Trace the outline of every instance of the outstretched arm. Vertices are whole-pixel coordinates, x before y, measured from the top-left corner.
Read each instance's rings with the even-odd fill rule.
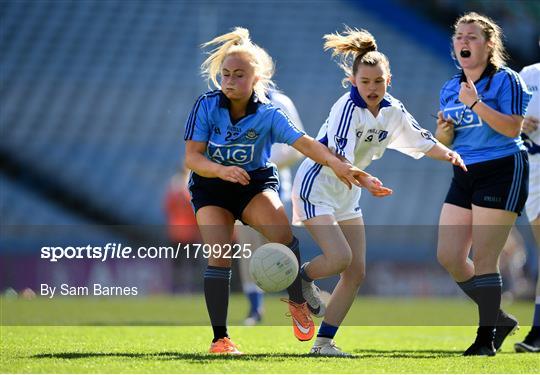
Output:
[[[438,160],[447,161],[461,168],[465,171],[468,171],[461,157],[458,153],[447,148],[446,146],[439,142],[437,142],[429,151],[424,154],[431,158]]]
[[[382,183],[376,178],[352,165],[345,160],[342,160],[335,155],[325,146],[316,140],[308,136],[304,135],[294,142],[292,146],[309,158],[322,165],[330,167],[339,179],[351,189],[353,185],[366,188],[374,195],[379,196],[384,196],[392,194],[392,190],[382,186]]]

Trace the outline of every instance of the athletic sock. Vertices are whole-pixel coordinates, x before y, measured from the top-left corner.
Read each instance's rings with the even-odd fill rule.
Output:
[[[469,279],[465,281],[461,282],[456,282],[457,284],[467,296],[473,300],[476,304],[478,304],[478,300],[477,299],[475,282],[476,276],[474,276]]]
[[[340,326],[334,326],[329,324],[324,321],[323,320],[320,327],[317,335],[317,339],[322,338],[329,339],[327,340],[332,340],[335,336],[339,327]]]
[[[495,328],[498,318],[500,309],[502,286],[502,281],[500,273],[490,273],[492,274],[477,275],[475,279],[476,295],[478,301],[479,319],[479,325],[480,327],[479,334],[481,333],[484,339],[492,342],[495,332]]]
[[[307,282],[313,282],[313,279],[308,276],[306,270],[306,268],[309,263],[310,262],[307,262],[303,264],[300,269],[300,275],[303,280]]]
[[[231,268],[229,267],[221,267],[207,266],[204,276],[204,291],[206,303],[214,334],[214,342],[221,338],[228,337],[226,320],[227,322],[227,314],[230,290]]]
[[[305,302],[305,300],[302,293],[302,289],[300,273],[299,272],[294,281],[287,289],[289,295],[289,299],[294,302],[300,304]],[[299,265],[301,264],[301,260],[299,248],[299,240],[294,236],[292,242],[287,246],[292,250],[296,257]]]

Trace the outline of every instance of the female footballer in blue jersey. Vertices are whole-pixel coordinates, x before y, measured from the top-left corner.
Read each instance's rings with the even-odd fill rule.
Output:
[[[198,98],[187,120],[185,132],[186,149],[185,154],[185,165],[193,171],[189,184],[193,204],[203,241],[214,247],[223,247],[231,242],[235,219],[239,219],[260,232],[271,242],[278,242],[289,246],[300,261],[298,240],[293,237],[287,216],[278,195],[279,182],[275,166],[269,162],[270,150],[273,143],[285,143],[291,145],[305,155],[332,169],[338,178],[350,188],[354,185],[365,186],[375,191],[381,188],[377,179],[351,165],[340,160],[330,152],[328,148],[297,129],[281,111],[268,103],[266,92],[271,85],[274,66],[271,58],[263,49],[251,42],[248,30],[236,27],[232,32],[217,37],[202,46],[218,45],[202,64],[202,72],[218,90],[206,93]],[[231,260],[224,251],[211,253],[204,277],[204,291],[214,336],[209,352],[220,354],[242,354],[229,338],[226,325],[231,271]],[[295,336],[301,341],[310,340],[314,333],[314,325],[306,302],[302,294],[300,278],[298,277],[289,288],[289,310],[292,317]]]
[[[341,157],[359,168],[366,168],[373,160],[381,158],[387,148],[395,149],[417,159],[425,155],[435,159],[448,161],[464,169],[460,156],[435,140],[428,131],[421,128],[400,102],[386,92],[391,77],[389,61],[386,56],[378,51],[374,37],[367,31],[347,28],[343,34],[325,35],[325,50],[332,49],[333,55],[342,57],[342,66],[347,77],[344,81],[351,84],[350,92],[345,93],[333,106],[328,118],[321,128],[317,138],[336,152]],[[344,189],[329,169],[306,158],[299,168],[293,184],[293,223],[303,222],[324,253],[301,267],[300,275],[309,288],[304,286],[304,296],[310,306],[321,306],[316,315],[324,317],[311,352],[312,355],[349,356],[336,346],[333,339],[351,306],[365,275],[365,235],[363,218],[359,203],[361,190],[355,187],[351,190]],[[326,310],[313,285],[312,280],[324,278],[340,274],[340,279],[333,292]],[[369,191],[375,196],[381,197],[391,194],[391,189]]]
[[[454,175],[440,215],[438,248],[437,253],[438,259],[465,293],[479,306],[479,325],[475,342],[463,353],[467,356],[480,355],[493,356],[501,346],[505,338],[517,329],[518,320],[500,310],[502,281],[499,271],[499,256],[513,224],[523,208],[527,198],[529,169],[526,149],[520,137],[521,126],[530,96],[523,81],[517,73],[505,66],[506,55],[502,41],[502,33],[500,27],[488,17],[471,12],[459,18],[454,25],[453,54],[462,71],[443,85],[440,95],[440,111],[438,115],[436,137],[442,142],[461,154],[469,172],[464,174],[459,168],[454,168]],[[472,260],[468,258],[472,247],[474,251]]]
[[[287,213],[291,204],[290,199],[292,184],[292,178],[291,167],[303,156],[297,150],[285,144],[277,143],[272,145],[270,162],[276,165],[280,183],[279,195]],[[249,268],[250,258],[242,258],[239,259],[238,268],[243,291],[249,302],[250,306],[248,315],[244,321],[244,325],[253,325],[261,323],[263,316],[264,309],[263,307],[264,293],[255,283],[249,273]],[[287,95],[272,88],[266,93],[272,105],[282,110],[287,116],[297,129],[303,131],[304,128],[297,110],[293,102]],[[256,249],[268,242],[264,236],[255,230],[248,226],[242,225],[237,222],[235,229],[236,242],[242,244],[250,244],[252,249]]]

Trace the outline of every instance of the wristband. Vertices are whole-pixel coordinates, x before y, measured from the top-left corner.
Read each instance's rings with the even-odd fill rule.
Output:
[[[471,111],[475,105],[480,102],[482,102],[482,101],[479,97],[470,107]]]

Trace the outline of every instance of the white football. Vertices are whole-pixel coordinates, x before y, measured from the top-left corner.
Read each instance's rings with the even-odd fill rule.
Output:
[[[277,243],[268,243],[256,249],[250,260],[249,269],[250,274],[257,285],[266,292],[276,292],[281,291],[290,286],[297,276],[299,268],[298,262],[295,255],[287,246]]]

